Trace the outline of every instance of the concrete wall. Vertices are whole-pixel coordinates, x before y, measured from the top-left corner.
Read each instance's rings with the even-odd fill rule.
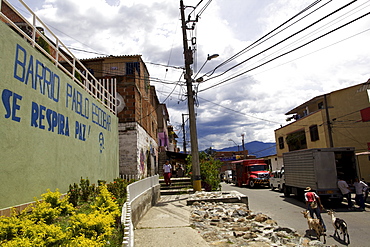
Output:
[[[133,122],[131,123],[119,123],[119,141],[120,145],[119,149],[120,161],[120,175],[137,175],[138,178],[142,178],[154,175],[158,169],[158,145],[154,139],[137,123]]]
[[[53,190],[58,189],[63,193],[67,192],[69,184],[78,183],[81,177],[88,177],[93,183],[100,179],[111,181],[118,176],[118,121],[115,115],[111,113],[96,100],[84,91],[82,87],[76,84],[45,57],[17,34],[0,21],[0,91],[1,95],[0,114],[0,209],[33,201],[34,197],[38,197],[48,189]]]
[[[160,186],[159,184],[153,187],[152,187],[137,198],[133,201],[131,203],[132,216],[131,216],[133,226],[136,227],[141,218],[146,214],[149,209],[157,203],[160,197]]]

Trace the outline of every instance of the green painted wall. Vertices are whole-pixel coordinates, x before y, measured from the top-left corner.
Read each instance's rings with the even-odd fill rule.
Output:
[[[118,176],[118,119],[61,71],[54,66],[45,56],[29,45],[26,41],[0,21],[0,91],[1,95],[0,108],[0,209],[33,201],[34,197],[38,197],[48,189],[54,190],[58,188],[63,193],[67,192],[69,184],[79,183],[81,177],[88,177],[93,184],[99,179],[111,181]]]

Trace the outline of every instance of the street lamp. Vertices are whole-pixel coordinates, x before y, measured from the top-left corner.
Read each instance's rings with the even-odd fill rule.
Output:
[[[239,145],[237,143],[236,144],[234,140],[230,139],[227,140],[230,141],[234,142],[234,143],[238,148],[238,153],[239,151]]]
[[[206,60],[198,71],[196,75],[193,77],[196,78],[207,62],[212,59],[216,58],[220,55],[219,54],[215,54],[211,55],[208,54],[207,56],[207,60]],[[201,82],[203,81],[203,77],[199,77],[201,78],[196,79],[196,82]]]

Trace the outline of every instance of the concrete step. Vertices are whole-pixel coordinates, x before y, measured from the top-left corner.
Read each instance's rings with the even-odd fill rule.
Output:
[[[194,193],[193,188],[185,188],[183,189],[175,189],[165,190],[161,190],[160,193],[162,195],[174,195],[185,194],[189,194]]]
[[[172,177],[171,180],[171,181],[176,182],[191,182],[191,178],[186,177],[176,178]],[[160,178],[159,180],[160,184],[162,182],[164,182],[164,178]]]
[[[166,186],[164,180],[165,179],[159,179],[160,185],[160,191],[161,195],[171,195],[184,194],[193,193],[193,186],[190,178],[186,177],[182,177],[184,178],[171,178],[171,186]]]
[[[179,189],[192,188],[192,185],[191,184],[187,184],[181,185],[172,184],[171,186],[161,185],[160,189],[163,190]]]

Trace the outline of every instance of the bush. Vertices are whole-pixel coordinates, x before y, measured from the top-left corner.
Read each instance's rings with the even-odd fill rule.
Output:
[[[115,202],[116,198],[112,196],[112,195],[108,190],[106,185],[103,185],[99,187],[100,194],[96,197],[95,203],[92,206],[92,208],[95,208],[101,212],[110,214],[116,217],[120,214],[120,210],[117,203]]]
[[[108,236],[112,235],[114,223],[115,223],[113,216],[109,214],[102,213],[98,211],[94,211],[93,213],[89,214],[83,214],[83,213],[72,216],[70,220],[71,225],[70,229],[72,233],[72,235],[76,237],[83,236],[87,238],[99,241],[103,240]]]
[[[107,185],[102,183],[97,189],[94,184],[90,185],[89,181],[81,178],[81,189],[77,184],[71,185],[67,196],[61,199],[61,194],[57,189],[54,193],[47,189],[47,193],[42,194],[42,199],[19,213],[13,212],[12,217],[0,217],[0,246],[12,247],[17,246],[27,247],[40,246],[105,246],[109,245],[113,246],[117,246],[121,245],[123,235],[121,226],[119,221],[120,213],[120,207],[117,201],[120,200],[124,202],[119,196],[124,196],[126,199],[126,187],[130,182],[118,178],[114,182]],[[112,192],[108,191],[108,186]]]
[[[212,190],[213,191],[220,190],[221,187],[220,182],[220,176],[219,176],[221,165],[222,167],[222,162],[218,160],[216,160],[210,155],[204,152],[200,152],[199,154],[200,172],[202,183],[202,187],[203,187],[208,191]],[[192,157],[189,155],[187,158],[187,169],[185,169],[189,172],[192,168]]]

